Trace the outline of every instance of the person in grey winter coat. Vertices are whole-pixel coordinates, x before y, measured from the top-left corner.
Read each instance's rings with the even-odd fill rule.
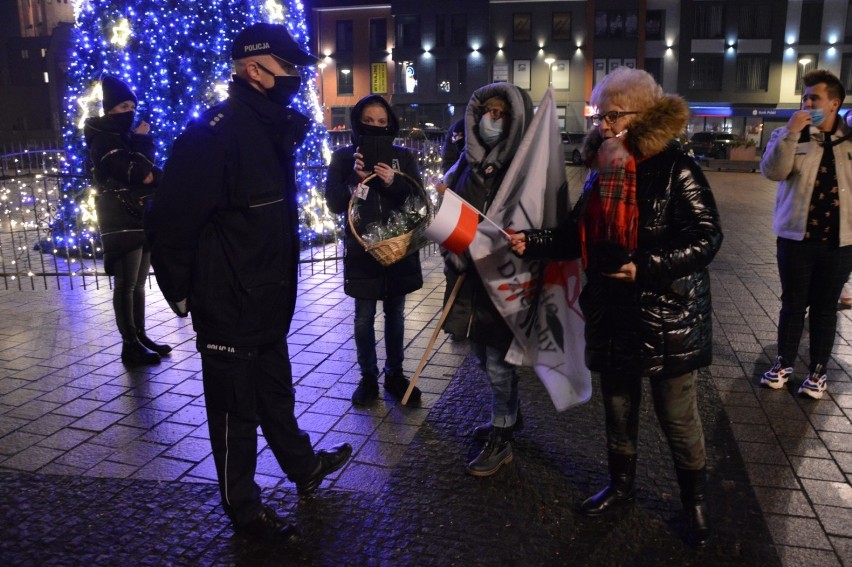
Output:
[[[582,195],[565,224],[558,229],[522,231],[512,236],[514,252],[524,257],[583,258],[587,282],[578,300],[585,319],[586,365],[599,375],[605,410],[610,483],[602,491],[586,499],[579,508],[585,515],[596,516],[633,501],[643,377],[648,377],[656,414],[671,447],[682,503],[687,513],[689,544],[704,546],[711,534],[706,502],[706,452],[696,390],[697,370],[712,363],[712,312],[708,266],[721,246],[723,236],[714,197],[699,165],[673,142],[689,121],[689,109],[683,98],[666,94],[646,71],[620,68],[606,76],[592,91],[591,104],[598,109],[592,120],[598,127],[588,133],[584,146],[586,161],[592,169]]]
[[[513,334],[491,299],[468,253],[459,255],[443,250],[448,290],[464,273],[464,281],[442,328],[456,339],[470,338],[473,351],[484,365],[492,389],[491,418],[489,423],[475,427],[473,434],[477,440],[484,440],[485,444],[477,457],[467,465],[467,473],[480,477],[493,475],[513,459],[511,440],[513,432],[522,428],[518,390],[518,377],[515,367],[504,360],[512,341]],[[496,83],[477,88],[466,107],[464,152],[456,163],[445,175],[446,185],[479,210],[486,214],[532,119],[532,101],[526,92],[508,83]]]
[[[128,85],[116,77],[104,74],[102,82],[104,116],[87,118],[83,127],[97,189],[96,207],[104,256],[104,267],[107,274],[114,276],[113,303],[116,323],[122,338],[121,360],[127,367],[156,364],[172,350],[170,346],[156,343],[147,336],[145,328],[145,285],[150,269],[150,253],[145,241],[143,222],[144,203],[153,196],[162,176],[162,170],[155,165],[155,143],[148,122],[141,121],[134,127],[137,98]]]
[[[359,406],[371,405],[378,397],[378,381],[379,371],[376,351],[375,318],[378,301],[382,302],[385,319],[385,343],[387,358],[384,368],[384,388],[395,398],[402,399],[410,383],[403,373],[404,349],[404,313],[405,295],[421,288],[423,283],[419,254],[413,253],[386,267],[368,253],[353,235],[347,221],[345,231],[344,292],[355,300],[354,334],[361,379],[352,396],[352,403]],[[351,195],[373,171],[366,171],[362,146],[369,143],[369,137],[384,137],[388,143],[399,133],[399,123],[391,107],[380,95],[370,95],[358,101],[351,113],[352,145],[338,149],[333,153],[327,179],[325,196],[329,209],[336,214],[348,213]],[[392,215],[404,211],[420,197],[419,192],[407,179],[394,173],[399,171],[422,185],[415,154],[406,148],[393,145],[391,163],[376,163],[375,168],[376,177],[368,182],[358,201],[356,228],[361,235],[371,223],[386,224]],[[408,405],[418,405],[421,401],[421,391],[414,387]]]

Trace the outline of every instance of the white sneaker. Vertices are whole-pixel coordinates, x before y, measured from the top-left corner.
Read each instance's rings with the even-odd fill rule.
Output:
[[[793,372],[793,367],[789,366],[785,366],[785,361],[779,356],[771,369],[765,372],[760,382],[761,385],[774,389],[779,389],[784,387],[789,379]]]
[[[821,399],[827,388],[827,378],[825,374],[820,374],[818,371],[809,373],[807,377],[798,390],[798,395],[805,395],[815,399]]]

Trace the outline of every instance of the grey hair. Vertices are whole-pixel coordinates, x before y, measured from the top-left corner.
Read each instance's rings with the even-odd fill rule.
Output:
[[[664,96],[663,89],[656,81],[652,75],[643,70],[629,68],[622,66],[607,74],[593,89],[590,99],[590,104],[599,109],[607,105],[619,105],[623,110],[636,111],[644,111],[652,106]]]

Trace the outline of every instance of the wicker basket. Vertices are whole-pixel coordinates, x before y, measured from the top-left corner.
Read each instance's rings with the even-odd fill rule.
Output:
[[[415,179],[400,171],[394,171],[395,175],[404,176],[422,195],[427,212],[416,228],[403,234],[372,244],[368,243],[361,238],[356,229],[353,221],[352,209],[358,197],[354,191],[350,200],[347,217],[351,233],[364,249],[384,267],[390,266],[407,256],[417,251],[428,243],[428,239],[423,236],[423,232],[426,226],[431,219],[431,203],[428,195],[422,185]],[[378,175],[374,173],[362,180],[361,184],[366,184]]]

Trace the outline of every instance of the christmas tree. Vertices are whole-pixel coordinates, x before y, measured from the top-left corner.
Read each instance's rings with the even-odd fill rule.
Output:
[[[183,0],[74,0],[76,23],[66,99],[67,124],[64,133],[67,157],[66,172],[81,178],[63,187],[64,196],[51,229],[52,241],[41,246],[43,250],[69,256],[92,256],[98,254],[98,240],[90,186],[87,180],[89,166],[82,128],[85,118],[103,113],[100,80],[103,73],[119,77],[133,89],[139,100],[137,116],[150,123],[157,145],[157,163],[162,167],[174,141],[188,122],[208,107],[227,96],[226,90],[231,71],[230,48],[233,37],[246,26],[260,21],[285,24],[299,43],[309,51],[309,41],[302,2],[298,0],[221,0],[214,2],[187,2]],[[312,118],[315,123],[297,157],[297,168],[303,219],[302,240],[311,241],[334,226],[322,207],[318,191],[328,153],[326,135],[318,102],[314,67],[302,68],[302,90],[293,105],[294,109]]]

